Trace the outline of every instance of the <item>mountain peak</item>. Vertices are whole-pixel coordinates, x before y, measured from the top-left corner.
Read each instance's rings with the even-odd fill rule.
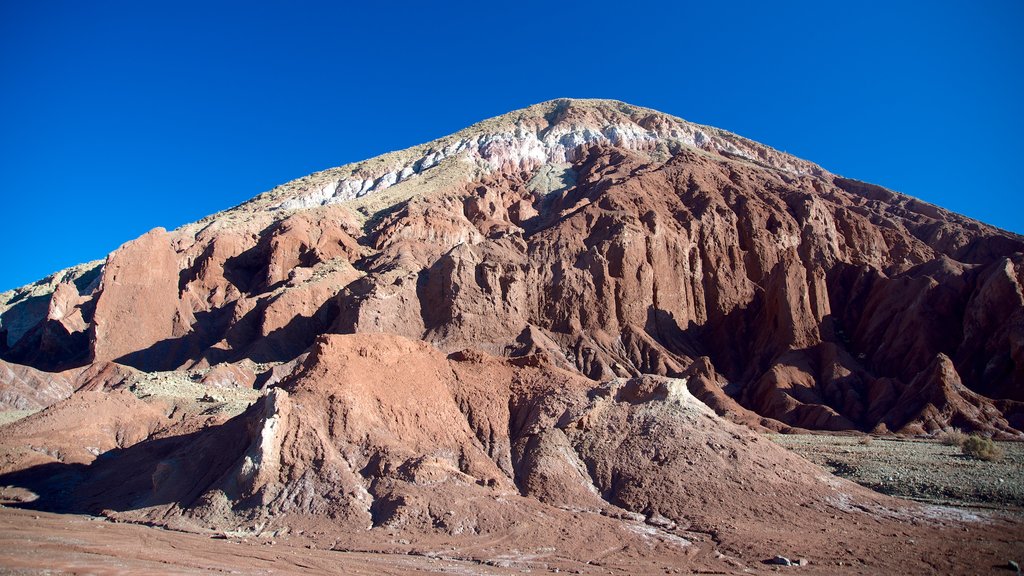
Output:
[[[595,558],[633,573],[661,572],[666,565],[731,572],[742,565],[717,553],[717,541],[748,561],[785,550],[824,567],[857,542],[867,565],[896,573],[921,572],[920,555],[883,553],[897,531],[941,557],[959,523],[929,537],[925,521],[908,533],[907,514],[933,515],[834,479],[749,430],[883,431],[904,436],[936,435],[953,427],[998,438],[1023,439],[1024,240],[883,188],[829,175],[820,168],[732,134],[624,103],[559,99],[490,119],[433,142],[295,180],[230,211],[170,232],[158,228],[112,252],[102,264],[81,267],[0,296],[0,408],[46,410],[0,428],[0,483],[51,506],[208,533],[309,537],[318,545],[387,549],[400,539],[418,550],[456,549],[460,555],[511,558],[546,549],[534,567],[581,566]],[[993,563],[990,557],[951,564],[951,572]],[[995,558],[1009,558],[1019,538],[1009,534]],[[804,538],[840,528],[848,540]],[[971,521],[971,535],[1006,531]],[[710,543],[706,526],[722,532]]]
[[[255,199],[257,209],[292,210],[345,202],[380,193],[399,184],[443,174],[449,179],[470,181],[492,172],[533,172],[545,165],[564,166],[576,161],[582,150],[599,144],[629,149],[661,162],[686,147],[730,161],[753,162],[763,167],[799,176],[805,175],[827,177],[828,173],[819,166],[726,131],[693,123],[658,111],[614,100],[560,98],[539,103],[479,122],[448,136],[400,151],[316,173],[281,186]]]

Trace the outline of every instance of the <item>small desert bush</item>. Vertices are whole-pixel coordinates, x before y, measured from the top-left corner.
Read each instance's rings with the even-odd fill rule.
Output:
[[[945,445],[962,447],[969,436],[957,428],[950,428],[952,429],[940,433],[938,437],[941,442]]]
[[[971,435],[965,439],[961,447],[962,453],[971,457],[987,461],[992,461],[999,460],[1003,455],[1003,451],[992,439],[976,435]]]

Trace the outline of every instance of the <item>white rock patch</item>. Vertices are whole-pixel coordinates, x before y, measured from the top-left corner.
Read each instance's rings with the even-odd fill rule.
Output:
[[[604,126],[556,125],[544,132],[518,127],[508,131],[486,134],[458,140],[438,149],[432,149],[411,163],[392,167],[376,178],[345,178],[332,181],[317,189],[279,203],[274,209],[291,210],[344,202],[386,189],[436,166],[447,158],[458,157],[480,165],[485,171],[514,170],[533,170],[548,164],[567,164],[578,160],[582,151],[594,145],[609,145],[636,150],[652,150],[660,143],[678,146],[709,148],[751,160],[762,157],[763,151],[741,146],[743,142],[710,135],[698,126],[683,122],[676,122],[665,127],[649,130],[633,123],[615,123]],[[795,163],[783,161],[777,168],[799,175],[806,174]]]

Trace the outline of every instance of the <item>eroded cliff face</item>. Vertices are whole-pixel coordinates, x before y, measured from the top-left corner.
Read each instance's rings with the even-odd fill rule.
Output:
[[[887,497],[834,477],[752,430],[721,418],[687,389],[691,379],[649,375],[596,381],[552,364],[548,353],[502,358],[470,349],[445,354],[427,342],[387,334],[320,335],[289,374],[234,418],[171,409],[110,382],[90,391],[80,391],[44,411],[6,426],[0,444],[0,474],[6,499],[21,488],[36,509],[101,515],[119,522],[139,522],[223,537],[300,538],[308,547],[418,554],[431,550],[488,563],[513,557],[547,569],[574,565],[617,566],[628,573],[664,573],[666,565],[688,571],[753,572],[781,548],[808,560],[824,574],[853,546],[865,566],[886,573],[910,573],[922,562],[914,550],[951,557],[954,569],[973,561],[955,553],[967,523],[939,515],[940,510]],[[995,548],[977,552],[976,565],[1011,549],[1017,523],[975,518],[969,529],[975,537],[1002,535]]]
[[[951,426],[1019,436],[1024,390],[1024,241],[1019,237],[873,185],[837,177],[812,164],[724,132],[620,103],[563,99],[490,120],[442,140],[351,166],[321,172],[277,188],[241,206],[172,232],[154,231],[112,253],[98,271],[69,273],[5,295],[0,313],[3,359],[52,371],[106,360],[149,371],[195,368],[245,361],[256,367],[260,384],[281,378],[270,371],[303,355],[320,334],[383,332],[425,342],[446,353],[469,348],[507,357],[544,356],[553,365],[598,381],[649,375],[686,378],[691,391],[723,415],[754,426],[930,432]]]

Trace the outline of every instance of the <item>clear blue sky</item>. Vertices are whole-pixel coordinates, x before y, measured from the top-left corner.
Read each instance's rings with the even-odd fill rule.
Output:
[[[233,205],[294,177],[443,136],[484,118],[559,96],[615,98],[730,130],[813,161],[834,172],[887,186],[1010,230],[1024,233],[1024,112],[1024,1],[746,2],[355,2],[79,1],[3,0],[0,4],[0,205],[3,214],[0,290],[26,283],[66,266],[100,257],[154,226],[172,228]]]

